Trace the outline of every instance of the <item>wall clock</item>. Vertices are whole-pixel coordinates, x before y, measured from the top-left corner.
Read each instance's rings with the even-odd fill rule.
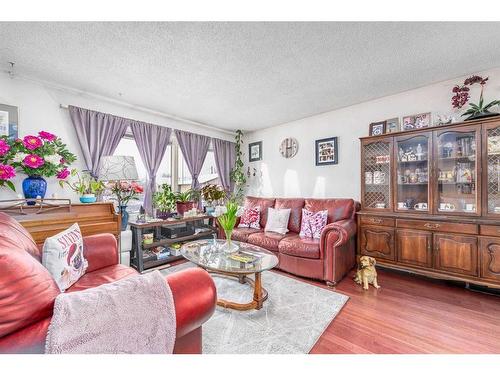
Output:
[[[280,148],[279,150],[281,155],[285,158],[291,158],[295,156],[297,154],[298,150],[298,141],[294,138],[290,137],[285,139],[281,142]]]

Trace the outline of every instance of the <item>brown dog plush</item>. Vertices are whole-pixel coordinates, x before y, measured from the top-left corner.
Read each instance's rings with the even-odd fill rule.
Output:
[[[376,262],[374,258],[367,256],[362,256],[359,260],[358,270],[355,275],[354,280],[357,284],[363,285],[363,289],[368,290],[369,288],[369,284],[372,284],[376,289],[380,288],[377,281],[377,273],[375,268]]]

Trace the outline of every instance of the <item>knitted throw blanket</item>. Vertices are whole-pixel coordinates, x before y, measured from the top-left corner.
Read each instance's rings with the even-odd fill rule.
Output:
[[[172,293],[165,279],[158,270],[144,275],[139,275],[79,292],[61,294],[56,298],[53,314],[46,341],[46,353],[53,354],[91,354],[142,353],[146,354],[173,353],[176,335],[176,318]]]

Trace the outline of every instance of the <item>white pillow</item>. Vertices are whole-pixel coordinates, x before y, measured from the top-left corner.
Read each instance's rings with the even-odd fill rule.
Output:
[[[268,208],[268,215],[267,222],[265,228],[265,232],[276,232],[280,234],[286,234],[288,231],[288,223],[291,209],[280,209]]]
[[[80,277],[84,275],[88,265],[88,261],[84,258],[83,243],[83,238],[79,227],[76,222],[69,228],[52,237],[47,238],[44,243],[42,255],[42,263],[52,276],[62,292],[75,283]]]

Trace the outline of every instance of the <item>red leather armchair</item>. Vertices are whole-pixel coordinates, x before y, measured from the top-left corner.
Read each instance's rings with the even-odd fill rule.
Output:
[[[244,228],[235,228],[232,235],[233,240],[251,243],[276,253],[279,260],[278,268],[285,271],[296,275],[325,281],[328,285],[332,286],[339,282],[355,264],[355,251],[356,229],[355,213],[359,210],[359,203],[351,199],[269,198],[246,197],[245,207],[259,207],[261,212],[260,229]],[[313,212],[328,210],[328,220],[320,239],[308,239],[299,237],[303,208]],[[288,227],[289,232],[284,235],[264,231],[267,220],[267,211],[269,207],[291,209]],[[224,232],[220,229],[219,236],[224,239]]]
[[[47,331],[51,318],[55,298],[60,292],[53,279],[46,269],[40,263],[41,253],[28,232],[17,222],[7,215],[0,213],[0,353],[43,353]],[[209,319],[215,310],[216,300],[216,289],[211,277],[202,269],[190,269],[166,276],[173,294],[177,323],[177,335],[174,353],[201,353],[202,332],[202,324]],[[89,264],[86,274],[65,292],[69,293],[90,288],[137,274],[135,270],[118,263],[118,253],[116,240],[110,233],[86,237],[84,252]]]

